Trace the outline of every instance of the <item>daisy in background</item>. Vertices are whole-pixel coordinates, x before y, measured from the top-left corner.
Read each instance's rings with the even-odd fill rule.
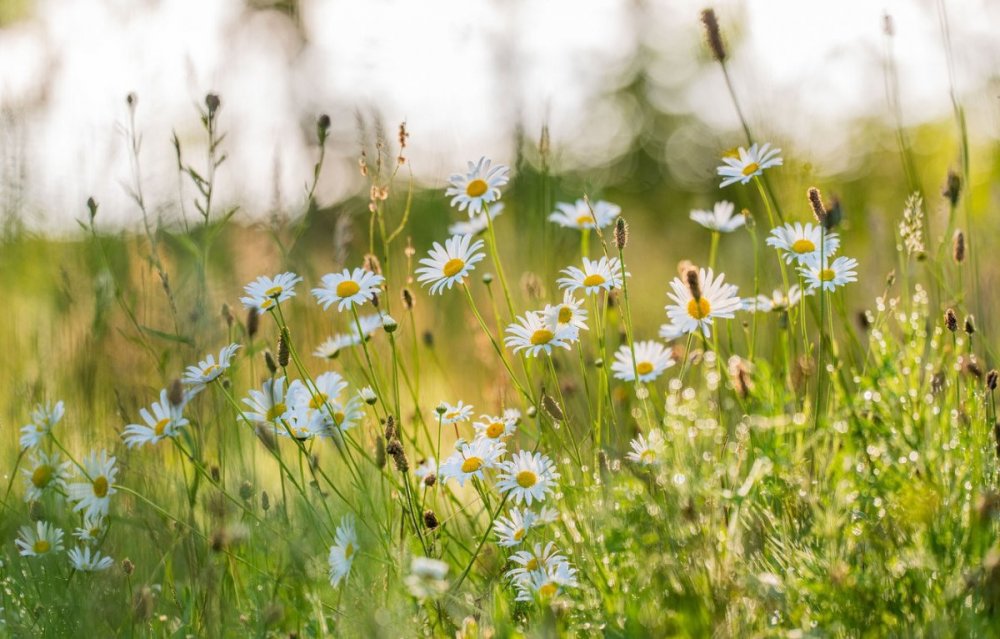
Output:
[[[474,477],[482,480],[485,470],[496,467],[500,458],[505,452],[505,445],[501,442],[477,437],[472,443],[461,443],[458,451],[454,453],[441,465],[440,472],[442,480],[456,479],[462,487],[466,480]]]
[[[343,349],[360,344],[362,339],[356,332],[349,334],[338,334],[331,337],[320,344],[313,353],[314,356],[326,359],[333,359],[337,358]]]
[[[230,367],[233,356],[240,347],[239,344],[233,343],[221,349],[217,363],[214,356],[210,354],[196,365],[187,367],[182,377],[182,382],[192,388],[195,392],[199,392],[205,386],[218,378]]]
[[[712,211],[702,210],[691,210],[690,219],[710,230],[722,233],[729,233],[745,225],[746,220],[743,214],[734,215],[735,207],[733,203],[726,201],[720,201],[715,204]]]
[[[773,229],[766,240],[766,244],[781,252],[786,263],[790,264],[794,261],[801,266],[814,256],[818,257],[822,242],[823,251],[826,257],[832,257],[839,248],[839,238],[837,234],[824,231],[821,225],[809,223],[804,225],[800,223],[789,223]]]
[[[621,213],[620,206],[604,201],[599,201],[591,203],[584,199],[578,199],[574,204],[561,202],[556,204],[557,211],[550,214],[548,219],[564,228],[571,228],[581,230],[587,230],[595,228],[604,228],[612,224]]]
[[[513,582],[526,581],[530,579],[531,573],[538,572],[546,573],[560,563],[569,563],[566,557],[559,552],[554,543],[550,541],[545,544],[535,543],[531,551],[525,550],[516,552],[510,556],[510,560],[518,566],[508,571],[505,575]]]
[[[51,524],[39,520],[33,529],[31,526],[21,526],[19,538],[14,541],[21,556],[31,556],[36,557],[63,550],[63,531]]]
[[[404,579],[404,583],[412,595],[418,599],[425,599],[434,597],[444,594],[447,590],[449,585],[446,579],[449,569],[449,565],[443,561],[426,557],[414,557],[411,562],[410,574]]]
[[[512,547],[522,543],[530,529],[535,525],[536,519],[535,513],[529,509],[524,509],[512,507],[507,516],[499,516],[494,523],[494,531],[498,539],[498,545],[505,547]]]
[[[779,156],[781,149],[772,149],[769,142],[760,147],[756,144],[751,145],[749,150],[739,147],[733,157],[722,157],[724,165],[717,168],[718,175],[723,177],[720,188],[739,182],[746,185],[751,179],[762,174],[764,169],[782,165],[783,161]]]
[[[478,421],[474,422],[473,426],[476,432],[477,437],[482,437],[495,440],[499,440],[512,435],[516,432],[517,426],[517,420],[502,416],[497,416],[481,415]]]
[[[653,429],[647,438],[640,433],[637,438],[633,439],[630,443],[632,451],[626,454],[626,458],[640,465],[647,466],[659,463],[663,460],[663,455],[665,451],[665,442],[662,433],[659,429]]]
[[[535,501],[543,501],[549,493],[553,492],[555,487],[555,481],[560,475],[555,469],[555,464],[546,456],[537,452],[533,454],[526,451],[521,451],[513,455],[510,460],[500,463],[500,471],[497,477],[496,486],[499,491],[507,493],[509,498],[518,504],[525,503],[529,506]]]
[[[334,371],[327,371],[317,376],[312,384],[296,379],[289,385],[287,395],[289,404],[296,407],[304,407],[310,410],[320,410],[331,400],[337,399],[348,386],[347,381],[338,373]]]
[[[671,282],[672,292],[666,293],[673,303],[666,306],[666,311],[671,323],[687,334],[702,329],[706,338],[711,336],[710,330],[714,318],[733,318],[735,313],[741,306],[741,300],[737,295],[737,286],[724,283],[724,274],[715,276],[712,269],[701,269],[696,271],[692,268],[686,275],[686,283],[676,276]]]
[[[576,569],[571,567],[568,562],[560,562],[549,566],[545,569],[528,573],[523,579],[514,582],[517,592],[516,601],[533,601],[536,597],[542,600],[548,600],[558,595],[566,588],[577,586]]]
[[[75,529],[74,536],[81,542],[87,544],[98,543],[106,530],[104,517],[98,515],[89,515],[84,518],[82,526]]]
[[[632,350],[628,344],[624,344],[615,352],[615,362],[610,366],[615,378],[625,381],[634,381],[637,373],[640,382],[649,382],[654,380],[664,371],[676,363],[672,357],[672,351],[660,343],[652,340],[638,342],[634,343],[635,358],[633,366]]]
[[[337,432],[342,433],[349,430],[361,422],[364,417],[364,401],[359,395],[353,395],[345,403],[338,400],[329,400],[323,409],[318,409],[313,412],[312,418],[315,423],[312,427],[316,434],[322,436],[331,436]]]
[[[271,311],[275,306],[295,296],[294,287],[303,279],[294,273],[286,272],[272,278],[267,276],[260,276],[254,281],[244,287],[247,295],[240,300],[246,309],[255,309],[259,311]]]
[[[345,515],[335,533],[335,543],[331,546],[328,559],[329,565],[329,578],[332,586],[337,587],[341,582],[346,580],[350,572],[357,549],[357,537],[354,519],[352,515]]]
[[[482,211],[486,205],[499,200],[501,195],[500,188],[509,182],[509,168],[503,165],[492,166],[491,161],[482,156],[477,163],[468,162],[468,170],[463,174],[453,174],[449,179],[449,186],[446,191],[445,196],[452,196],[450,204],[457,207],[461,212],[467,209],[470,218]]]
[[[837,258],[830,264],[828,259],[822,262],[817,258],[810,260],[806,265],[798,268],[810,290],[821,288],[827,291],[834,291],[838,288],[848,283],[857,281],[857,273],[854,269],[859,265],[856,259],[841,256]]]
[[[71,566],[76,570],[82,572],[89,572],[102,571],[109,568],[113,565],[114,561],[111,557],[106,556],[102,556],[100,552],[96,550],[92,552],[90,547],[84,546],[78,548],[74,548],[69,551],[69,558]]]
[[[504,341],[505,345],[510,348],[516,353],[523,350],[527,357],[534,357],[543,351],[547,354],[551,354],[554,347],[570,349],[570,345],[578,339],[579,332],[577,328],[569,324],[561,325],[554,325],[546,321],[542,313],[535,311],[529,311],[523,316],[517,317],[517,322],[508,326],[506,330],[507,336]]]
[[[440,294],[446,289],[451,289],[454,284],[461,283],[474,268],[475,264],[484,259],[485,255],[481,250],[484,245],[482,240],[472,241],[472,235],[455,235],[445,241],[445,246],[435,241],[428,257],[418,261],[425,266],[415,270],[419,282],[423,285],[430,285],[430,294]]]
[[[742,302],[742,306],[743,310],[754,312],[776,312],[786,310],[798,304],[802,300],[803,293],[798,285],[792,285],[789,289],[787,295],[780,289],[775,289],[770,297],[763,295],[759,295],[755,298],[745,298]],[[805,291],[805,295],[812,295],[813,291]]]
[[[488,227],[491,220],[495,220],[498,216],[502,214],[504,207],[504,203],[497,203],[490,206],[488,211],[489,219],[485,211],[470,217],[468,221],[459,221],[452,224],[448,227],[448,233],[452,235],[470,235],[475,236],[485,231]]]
[[[154,445],[165,438],[172,437],[182,428],[190,423],[182,416],[183,406],[175,406],[168,400],[168,390],[162,389],[160,395],[159,401],[152,404],[150,410],[143,408],[139,411],[144,424],[130,424],[126,426],[122,434],[123,440],[128,447],[142,446],[148,443]]]
[[[264,380],[261,390],[249,389],[248,396],[241,401],[249,408],[243,412],[245,418],[254,423],[267,423],[276,424],[287,416],[289,409],[285,396],[284,388],[285,376]]]
[[[662,324],[659,330],[659,335],[661,339],[668,343],[678,339],[686,334],[684,330],[679,326],[673,323],[665,323],[667,324]]]
[[[582,289],[585,294],[595,294],[602,290],[608,291],[621,286],[623,276],[621,263],[618,257],[609,258],[605,256],[593,261],[585,257],[583,259],[583,269],[572,266],[562,270],[566,277],[559,278],[557,282],[561,288],[571,291]]]
[[[361,268],[354,268],[353,271],[345,268],[342,272],[325,274],[321,279],[322,286],[312,289],[312,293],[325,311],[336,302],[338,311],[367,303],[379,290],[384,281],[384,277]]]
[[[53,404],[39,404],[34,407],[31,413],[31,422],[20,429],[21,435],[18,443],[23,451],[37,446],[51,430],[62,418],[64,414],[64,404],[61,400]]]
[[[117,459],[113,456],[109,458],[106,450],[102,450],[100,454],[93,452],[82,462],[86,481],[69,484],[67,492],[70,501],[76,502],[73,512],[84,511],[84,517],[103,516],[107,515],[111,496],[117,492],[113,485],[118,471],[115,465]]]
[[[437,409],[441,414],[441,423],[444,425],[459,423],[469,421],[473,413],[473,406],[464,404],[460,399],[456,405],[452,405],[446,402],[442,402]]]
[[[65,490],[66,482],[70,473],[70,462],[61,462],[59,453],[55,451],[47,455],[43,450],[35,450],[31,458],[32,467],[20,470],[25,478],[25,491],[24,500],[28,502],[40,500],[46,492],[53,490]]]
[[[586,323],[588,312],[583,307],[583,301],[576,298],[572,291],[565,290],[562,303],[555,305],[546,305],[542,313],[547,323],[554,326],[568,325],[581,330],[588,330]]]

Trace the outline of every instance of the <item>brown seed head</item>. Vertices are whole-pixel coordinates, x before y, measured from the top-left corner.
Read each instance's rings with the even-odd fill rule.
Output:
[[[702,292],[700,284],[700,275],[698,270],[692,266],[684,274],[685,281],[694,300],[700,300],[702,296]]]
[[[945,313],[945,326],[950,332],[955,333],[958,329],[958,321],[957,316],[953,308],[948,308]]]
[[[405,287],[402,289],[401,296],[406,310],[412,310],[414,306],[415,301],[412,293],[410,289]]]
[[[266,366],[268,370],[272,376],[277,373],[278,367],[273,355],[269,350],[264,350],[264,358]]]
[[[205,104],[208,110],[208,114],[211,119],[214,116],[221,105],[220,97],[214,93],[208,93],[205,98]]]
[[[807,192],[807,196],[814,215],[816,219],[820,224],[825,226],[827,215],[827,211],[822,201],[822,197],[819,190],[815,187],[810,187]]]
[[[287,327],[283,327],[277,345],[277,362],[281,368],[286,368],[289,362],[290,356],[289,344],[290,340],[289,332]]]
[[[221,315],[227,326],[227,328],[231,328],[235,320],[232,314],[231,308],[227,303],[223,303],[221,310]]]
[[[957,265],[965,261],[966,251],[965,237],[963,231],[959,229],[954,232],[953,239],[953,259]]]
[[[962,185],[962,180],[960,175],[954,171],[949,171],[944,188],[942,192],[942,195],[947,198],[952,207],[956,206],[961,193]]]
[[[184,402],[184,390],[183,385],[180,379],[175,378],[172,382],[168,391],[168,400],[173,407],[180,407]]]
[[[255,306],[247,312],[246,329],[248,338],[252,340],[259,330],[259,313]]]
[[[705,29],[706,40],[713,55],[716,60],[721,63],[725,62],[727,56],[716,14],[713,9],[704,9],[701,14],[701,20]]]
[[[615,244],[618,250],[622,252],[627,245],[629,238],[629,227],[627,222],[623,217],[619,217],[616,222],[614,233]]]
[[[974,317],[971,315],[967,315],[964,322],[964,330],[970,337],[976,332],[975,325]]]
[[[126,576],[131,576],[135,570],[135,566],[133,562],[129,558],[125,558],[121,563],[122,569]]]
[[[363,268],[368,271],[377,275],[381,275],[382,271],[380,262],[376,255],[369,253],[363,257]]]
[[[439,524],[438,520],[435,514],[432,510],[426,510],[423,514],[423,519],[425,527],[429,530],[433,530],[437,528]]]
[[[991,369],[986,376],[986,386],[988,390],[992,391],[996,390],[998,383],[998,377],[1000,377],[1000,373],[998,373],[997,369]]]

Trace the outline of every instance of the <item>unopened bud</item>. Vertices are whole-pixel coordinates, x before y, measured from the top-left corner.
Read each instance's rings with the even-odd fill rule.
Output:
[[[974,318],[972,315],[967,315],[964,322],[964,329],[965,333],[971,337],[976,331],[975,327]]]
[[[437,528],[439,524],[438,520],[435,514],[432,510],[426,510],[423,514],[423,519],[425,527],[429,530],[433,530]]]
[[[218,95],[214,93],[208,93],[205,98],[205,104],[208,110],[209,118],[213,117],[221,105],[221,101]]]

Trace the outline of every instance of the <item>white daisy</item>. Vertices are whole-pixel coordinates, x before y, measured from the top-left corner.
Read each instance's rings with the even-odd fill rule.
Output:
[[[671,282],[672,292],[666,293],[673,303],[665,306],[669,320],[686,334],[702,329],[706,337],[710,337],[710,329],[714,318],[733,318],[736,311],[740,309],[741,300],[737,295],[737,286],[724,283],[724,275],[720,273],[716,278],[712,269],[699,269],[700,297],[696,300],[687,283],[676,277]]]
[[[473,477],[482,478],[485,470],[496,466],[500,457],[505,453],[505,445],[501,442],[477,437],[472,443],[462,443],[459,450],[453,454],[441,465],[440,476],[443,481],[454,477],[463,487],[466,480]]]
[[[64,404],[61,400],[53,404],[40,404],[35,406],[31,413],[31,422],[21,428],[21,435],[19,441],[21,449],[25,450],[37,446],[51,430],[62,418],[64,414]]]
[[[319,345],[313,353],[314,356],[326,359],[333,359],[337,358],[341,351],[345,348],[360,344],[362,340],[356,330],[350,334],[338,334],[329,338]]]
[[[555,305],[546,305],[542,313],[547,323],[554,326],[565,325],[573,326],[580,330],[588,330],[586,323],[588,312],[583,306],[583,300],[577,299],[571,290],[565,290],[562,303]]]
[[[448,227],[448,233],[452,235],[470,235],[475,236],[485,231],[489,227],[489,220],[495,220],[498,216],[502,214],[504,207],[504,203],[497,203],[489,206],[489,219],[488,221],[486,212],[482,212],[473,216],[469,220],[456,222],[452,224]]]
[[[20,527],[20,537],[14,541],[21,556],[32,556],[36,557],[63,550],[62,540],[64,535],[63,531],[52,524],[38,520],[35,527],[25,526]]]
[[[729,233],[745,225],[746,219],[742,214],[734,215],[735,207],[733,203],[726,201],[720,201],[715,204],[712,211],[702,210],[691,210],[690,219],[708,229],[722,233]]]
[[[653,429],[647,438],[640,433],[637,438],[632,440],[630,444],[632,452],[627,453],[626,458],[638,464],[646,466],[662,462],[665,449],[665,442],[661,431],[657,429]]]
[[[139,413],[145,424],[130,424],[126,426],[122,434],[123,440],[128,447],[141,446],[148,443],[155,444],[165,438],[174,436],[180,429],[189,424],[188,420],[182,416],[183,406],[175,406],[168,400],[168,390],[162,389],[158,403],[154,401],[151,407],[152,412],[145,408],[140,409]]]
[[[832,257],[839,248],[839,237],[836,233],[825,232],[825,239],[823,227],[817,224],[808,223],[804,225],[797,222],[786,224],[773,229],[766,241],[768,245],[782,252],[785,262],[790,264],[794,261],[801,265],[805,263],[814,256],[818,257],[822,242],[822,247],[826,257]]]
[[[182,382],[195,389],[199,390],[219,377],[227,370],[236,351],[240,348],[239,344],[233,343],[221,349],[217,363],[214,356],[210,354],[195,366],[188,366],[182,377]]]
[[[556,204],[557,211],[550,214],[547,219],[565,228],[572,228],[582,230],[587,230],[595,228],[595,219],[597,228],[605,228],[614,222],[621,212],[621,208],[617,205],[604,201],[599,201],[588,204],[585,199],[578,199],[574,204],[561,202]]]
[[[515,599],[519,601],[532,601],[537,597],[543,600],[548,600],[562,592],[565,588],[577,586],[576,569],[572,568],[568,562],[559,562],[549,566],[543,571],[530,572],[524,579],[514,582],[518,593]]]
[[[329,553],[329,578],[332,586],[337,587],[342,581],[346,580],[350,572],[354,558],[356,554],[358,542],[353,515],[345,515],[335,533],[335,543],[331,547]]]
[[[510,547],[522,544],[529,530],[536,524],[536,514],[532,510],[512,507],[507,515],[498,517],[494,523],[494,531],[498,539],[498,545],[505,547]]]
[[[442,402],[439,409],[444,408],[441,418],[441,423],[445,425],[464,422],[470,420],[472,416],[474,407],[471,405],[465,405],[461,399],[456,405],[452,405],[446,402]]]
[[[106,450],[102,450],[100,454],[93,452],[83,461],[84,481],[69,484],[67,491],[70,501],[76,502],[73,512],[84,511],[85,517],[92,516],[103,516],[107,514],[111,496],[117,492],[113,485],[118,471],[115,465],[117,459],[113,456],[109,458]]]
[[[537,452],[533,454],[526,451],[520,451],[512,456],[510,460],[500,463],[500,471],[497,476],[496,486],[499,491],[507,493],[510,498],[518,504],[525,503],[529,506],[535,501],[543,501],[548,493],[552,492],[555,487],[555,481],[560,475],[555,469],[555,464],[546,456]]]
[[[339,273],[328,273],[321,278],[322,286],[312,289],[312,293],[325,311],[336,302],[339,312],[356,305],[362,305],[370,301],[373,296],[379,292],[381,286],[384,281],[384,277],[361,268],[354,268],[353,271],[346,269]]]
[[[608,291],[621,286],[623,274],[620,260],[616,257],[609,258],[605,256],[593,261],[588,258],[583,257],[583,269],[572,266],[562,270],[566,277],[559,278],[557,282],[561,288],[571,291],[582,289],[585,294],[595,294],[602,289]],[[630,276],[626,272],[624,276]]]
[[[413,557],[411,561],[410,572],[404,579],[404,583],[412,595],[419,599],[424,599],[438,596],[445,593],[449,587],[446,579],[449,569],[449,565],[443,561],[426,557]]]
[[[634,346],[635,354],[635,365],[633,366],[632,350],[627,343],[623,345],[615,352],[615,362],[610,366],[616,378],[625,381],[634,381],[637,372],[640,382],[649,382],[655,380],[661,373],[675,363],[672,357],[672,351],[660,343],[652,340],[635,342]]]
[[[32,464],[31,468],[25,468],[21,471],[25,478],[25,492],[24,499],[28,502],[39,500],[47,492],[53,490],[65,490],[66,482],[70,473],[70,462],[61,462],[59,453],[55,451],[47,455],[43,450],[35,450],[31,459]]]
[[[789,289],[787,296],[781,289],[774,289],[771,296],[763,295],[759,295],[755,298],[746,298],[742,300],[742,306],[743,310],[755,312],[769,312],[786,310],[798,304],[801,300],[803,293],[798,285],[792,285]],[[814,291],[806,291],[805,295],[811,295]]]
[[[822,261],[822,267],[818,258],[809,261],[806,265],[799,268],[799,272],[803,275],[810,290],[814,290],[820,287],[828,291],[834,291],[838,287],[843,286],[848,283],[857,281],[857,273],[854,269],[859,265],[856,259],[841,256],[837,258],[831,263],[827,260]]]
[[[102,571],[108,569],[113,565],[114,561],[111,557],[101,555],[99,551],[95,550],[91,553],[91,548],[87,546],[76,548],[69,550],[69,558],[71,566],[78,571],[85,572]]]
[[[81,542],[89,544],[99,542],[105,531],[105,521],[103,517],[99,515],[89,515],[84,517],[83,525],[75,529],[74,536]]]
[[[539,572],[546,573],[560,563],[568,563],[567,558],[558,551],[554,543],[550,541],[545,544],[536,543],[531,550],[518,551],[510,556],[510,560],[518,566],[505,573],[507,577],[514,582],[529,580],[531,573]]]
[[[482,240],[472,241],[472,235],[455,235],[445,241],[445,246],[435,241],[428,257],[418,261],[425,266],[415,270],[419,282],[423,285],[430,284],[430,294],[438,294],[451,287],[456,283],[461,283],[477,263],[486,257],[480,250],[484,244]]]
[[[294,273],[286,272],[273,277],[260,276],[254,281],[244,287],[247,295],[240,300],[245,308],[261,311],[271,311],[275,306],[295,296],[294,287],[303,279]]]
[[[473,423],[477,436],[497,440],[513,435],[516,431],[517,427],[517,419],[506,416],[497,416],[481,415],[478,421]]]
[[[577,340],[579,332],[577,328],[571,325],[552,325],[546,321],[541,313],[536,311],[529,311],[523,316],[516,318],[518,322],[508,326],[506,330],[507,336],[504,343],[516,353],[524,349],[527,357],[534,357],[543,351],[549,355],[555,347],[569,349],[571,344]]]
[[[361,338],[366,341],[371,338],[378,329],[385,328],[389,323],[393,323],[396,321],[385,313],[381,312],[359,316],[357,322],[352,322],[351,330],[360,344]]]
[[[491,166],[491,161],[482,156],[477,163],[468,162],[468,171],[463,174],[453,174],[449,179],[449,187],[446,191],[445,196],[453,196],[450,203],[461,211],[468,209],[470,217],[481,212],[485,204],[499,200],[501,195],[499,187],[506,185],[509,179],[508,175],[509,169],[503,165]]]
[[[539,526],[553,523],[559,520],[559,511],[553,507],[543,506],[539,510],[534,517],[534,526]]]
[[[683,328],[673,323],[668,323],[666,324],[662,324],[659,330],[659,337],[668,343],[678,339],[686,334]]]
[[[250,389],[247,397],[241,401],[249,408],[242,413],[250,421],[254,423],[267,423],[276,424],[286,417],[290,409],[284,391],[285,376],[271,378],[264,381],[260,390]]]
[[[717,174],[724,177],[720,185],[720,189],[736,182],[746,184],[754,177],[762,174],[763,170],[775,166],[783,165],[782,158],[778,157],[781,149],[771,149],[769,142],[760,147],[756,144],[751,145],[749,150],[740,147],[737,151],[738,157],[722,157],[724,165],[717,168]]]

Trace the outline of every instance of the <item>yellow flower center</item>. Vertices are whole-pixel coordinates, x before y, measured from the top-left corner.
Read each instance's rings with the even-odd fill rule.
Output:
[[[54,473],[54,469],[52,466],[45,464],[37,467],[33,472],[31,478],[31,482],[36,488],[43,489],[49,484],[53,477]]]
[[[462,473],[472,473],[478,471],[483,464],[483,459],[473,456],[465,459],[461,466]]]
[[[202,372],[203,376],[208,377],[212,375],[221,368],[217,364],[213,364],[205,368],[204,368]]]
[[[93,480],[92,486],[94,495],[99,498],[103,498],[108,495],[109,486],[107,478],[102,475]]]
[[[260,305],[261,310],[267,310],[274,306],[275,301],[271,298],[267,298]]]
[[[572,316],[572,308],[568,306],[560,307],[557,319],[558,323],[567,323],[571,320]]]
[[[529,571],[533,571],[538,569],[539,565],[538,559],[533,557],[525,565],[525,569]]]
[[[275,404],[267,411],[266,416],[267,421],[274,421],[280,418],[287,410],[287,408],[285,404],[281,402]]]
[[[328,399],[328,395],[321,393],[316,393],[310,400],[308,405],[310,409],[316,410],[325,404]]]
[[[530,336],[530,343],[533,345],[543,345],[548,343],[554,338],[554,333],[547,329],[538,329]]]
[[[707,318],[711,311],[711,305],[706,298],[702,297],[697,300],[693,299],[689,301],[687,310],[690,316],[697,320]]]
[[[526,530],[524,528],[520,528],[514,532],[513,537],[514,540],[519,542],[524,538],[526,534]]]
[[[580,215],[576,220],[577,224],[581,226],[589,225],[593,226],[593,217],[589,214]]]
[[[495,439],[501,436],[505,431],[505,425],[501,422],[493,422],[486,428],[485,433],[489,438]]]
[[[488,185],[485,180],[477,178],[471,181],[467,185],[466,190],[468,197],[479,197],[486,193],[488,189]]]
[[[340,411],[336,411],[333,415],[333,420],[335,424],[339,426],[345,422],[346,416],[344,412]]]
[[[538,476],[533,471],[527,470],[517,473],[516,480],[517,484],[523,488],[530,488],[538,482]]]
[[[33,551],[38,554],[42,554],[48,552],[51,548],[51,544],[47,540],[43,539],[38,539],[33,545]]]
[[[648,374],[653,371],[654,367],[650,362],[644,361],[637,364],[636,370],[639,375],[644,375]]]
[[[759,164],[755,162],[751,162],[743,168],[742,173],[745,176],[749,176],[757,172],[760,168]]]
[[[155,425],[153,429],[154,433],[157,437],[162,437],[164,433],[166,428],[170,422],[170,418],[165,418],[158,421]]]
[[[640,454],[640,458],[643,462],[647,463],[651,463],[655,461],[656,456],[654,451],[650,449],[646,449]]]
[[[583,281],[583,285],[587,287],[599,286],[605,283],[605,278],[597,273],[586,276]]]
[[[819,279],[825,282],[834,280],[836,276],[836,273],[833,269],[827,268],[821,270],[819,274]]]
[[[344,552],[345,559],[349,559],[354,555],[355,549],[353,543],[349,542],[346,546]]]
[[[459,418],[460,414],[458,411],[449,411],[451,412],[447,412],[444,416],[444,419],[450,421]]]
[[[445,263],[442,269],[442,271],[445,277],[451,277],[461,272],[465,265],[465,262],[459,258],[452,258]]]
[[[553,596],[557,593],[558,587],[555,583],[549,582],[540,587],[538,592],[541,597],[545,598],[549,598]]]
[[[360,291],[360,285],[356,282],[352,280],[345,280],[336,285],[336,293],[338,297],[343,298],[351,297]]]
[[[797,240],[792,244],[791,248],[795,253],[802,254],[814,252],[816,249],[815,244],[809,239],[802,238]]]
[[[278,296],[283,293],[283,286],[275,286],[270,288],[265,291],[264,295],[269,298]]]

